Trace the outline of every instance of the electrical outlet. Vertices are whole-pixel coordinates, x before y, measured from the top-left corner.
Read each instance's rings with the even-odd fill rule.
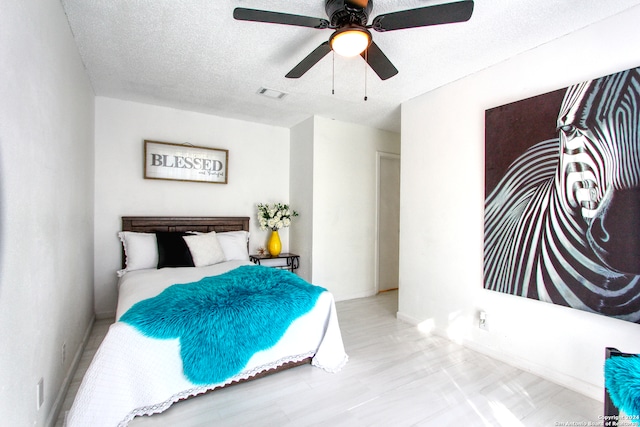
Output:
[[[42,406],[44,402],[44,393],[43,382],[43,378],[41,378],[37,384],[36,390],[36,394],[37,410],[39,410]]]
[[[479,328],[483,330],[488,330],[487,315],[488,314],[484,311],[480,311],[479,314]]]
[[[62,365],[64,365],[66,360],[66,343],[65,341],[62,345],[61,352],[61,361]]]

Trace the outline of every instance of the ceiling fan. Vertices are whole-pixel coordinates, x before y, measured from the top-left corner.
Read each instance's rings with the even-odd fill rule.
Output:
[[[473,13],[474,1],[467,0],[412,9],[389,13],[376,16],[370,25],[366,25],[373,6],[373,0],[325,0],[325,10],[330,20],[299,15],[244,8],[235,8],[233,15],[236,20],[281,24],[321,29],[331,29],[335,30],[329,39],[316,48],[287,74],[286,78],[299,78],[331,51],[344,56],[352,56],[361,55],[380,78],[385,81],[399,72],[373,40],[369,28],[379,32],[468,21]]]

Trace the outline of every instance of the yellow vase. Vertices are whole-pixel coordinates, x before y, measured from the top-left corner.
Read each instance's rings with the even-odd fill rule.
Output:
[[[268,244],[268,249],[271,256],[278,256],[281,252],[282,247],[281,242],[279,235],[278,230],[273,230],[270,237]]]

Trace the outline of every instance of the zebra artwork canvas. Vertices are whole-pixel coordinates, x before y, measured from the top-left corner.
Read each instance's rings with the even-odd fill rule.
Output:
[[[552,124],[554,135],[535,142],[511,162],[494,186],[488,187],[485,200],[484,287],[490,290],[531,298],[640,323],[640,67],[573,85],[562,92]],[[494,113],[493,119],[486,122],[486,175],[496,169],[492,153],[501,151],[490,137],[503,131],[490,129],[495,120],[495,111],[487,110],[486,117]],[[522,131],[523,123],[515,123],[515,135]]]

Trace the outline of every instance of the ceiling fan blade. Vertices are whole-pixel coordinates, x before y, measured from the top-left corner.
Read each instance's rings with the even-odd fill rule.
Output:
[[[314,50],[297,65],[284,77],[291,78],[298,78],[305,74],[311,68],[331,51],[331,47],[328,41],[325,41]]]
[[[330,24],[328,20],[324,19],[298,15],[252,9],[242,8],[234,8],[233,17],[237,20],[270,23],[289,25],[322,29],[328,28]]]
[[[398,74],[398,71],[395,67],[382,51],[376,43],[372,41],[368,48],[360,55],[366,60],[368,64],[379,77],[381,80],[385,80]]]
[[[459,22],[463,22],[469,20],[473,12],[474,4],[473,0],[466,0],[457,2],[395,12],[379,15],[373,20],[372,27],[375,30],[380,32],[419,27]]]

